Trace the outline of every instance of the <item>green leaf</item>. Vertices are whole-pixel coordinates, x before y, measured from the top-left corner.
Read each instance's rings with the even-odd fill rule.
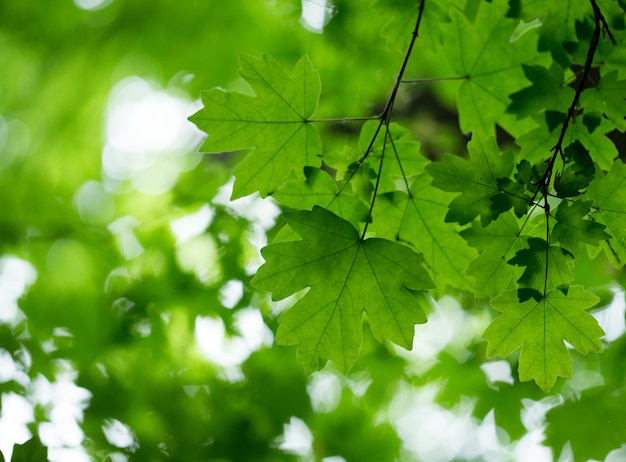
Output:
[[[384,155],[378,192],[382,193],[395,191],[398,187],[398,180],[403,181],[423,172],[424,167],[427,163],[427,159],[420,153],[420,146],[406,128],[394,123],[382,127],[378,133],[373,143],[372,141],[378,125],[379,121],[368,121],[363,125],[359,140],[359,150],[364,153],[369,147],[368,163],[373,171],[378,172],[382,155]]]
[[[233,191],[233,199],[259,191],[262,197],[270,194],[286,181],[292,171],[300,178],[304,177],[303,170],[305,166],[320,167],[321,143],[316,129],[308,122],[316,109],[321,89],[319,75],[307,57],[300,59],[296,65],[293,74],[289,75],[279,64],[266,54],[258,58],[240,54],[241,67],[240,74],[255,92],[255,96],[215,89],[202,92],[203,108],[189,118],[209,136],[199,149],[204,152],[215,153],[251,148],[255,148],[234,169],[236,179]]]
[[[444,155],[440,162],[433,162],[426,169],[433,178],[432,185],[445,191],[461,193],[450,203],[446,221],[452,221],[467,224],[480,215],[483,226],[496,219],[499,213],[491,198],[496,194],[500,193],[498,178],[508,177],[513,169],[514,161],[512,152],[500,154],[495,138],[486,136],[476,131],[468,145],[469,158],[467,160],[460,157],[448,154]]]
[[[551,240],[554,242],[560,242],[564,248],[576,254],[579,248],[579,243],[583,243],[597,246],[600,241],[606,240],[612,237],[604,231],[605,225],[593,221],[585,218],[589,212],[592,201],[587,201],[579,200],[570,204],[566,201],[562,201],[557,208],[556,215],[557,223],[554,227],[551,234]]]
[[[430,186],[428,175],[420,175],[411,186],[410,196],[402,192],[382,195],[378,197],[374,208],[373,221],[369,228],[378,236],[405,242],[424,256],[425,263],[436,285],[436,298],[441,297],[447,285],[464,290],[471,290],[473,285],[465,272],[469,263],[476,257],[476,252],[466,244],[459,234],[459,228],[444,221],[451,195]]]
[[[295,209],[310,210],[317,205],[326,208],[356,226],[366,219],[368,210],[366,204],[346,191],[338,192],[337,185],[327,172],[322,170],[306,167],[305,172],[306,177],[305,181],[297,180],[292,180],[285,183],[272,197],[282,204]]]
[[[479,129],[486,133],[493,133],[495,123],[502,122],[505,110],[509,104],[509,95],[520,90],[527,85],[521,65],[531,65],[538,62],[540,56],[537,52],[537,30],[532,30],[511,41],[511,37],[518,25],[518,21],[506,17],[508,2],[481,2],[476,18],[472,23],[456,10],[452,11],[452,23],[441,26],[444,33],[443,51],[457,76],[466,78],[459,89],[458,102],[461,128],[465,133]]]
[[[562,112],[566,112],[576,92],[571,87],[564,85],[564,73],[562,68],[554,63],[549,69],[539,66],[522,65],[524,75],[533,84],[510,95],[511,103],[507,108],[506,112],[515,114],[518,119],[546,110],[553,110]]]
[[[621,268],[626,262],[626,166],[620,161],[616,161],[610,171],[605,176],[598,167],[595,178],[588,187],[587,196],[593,201],[594,210],[591,215],[597,222],[606,226],[606,231],[613,237],[609,240],[603,241],[602,245],[607,256],[616,267]]]
[[[543,51],[550,51],[554,60],[563,68],[567,68],[571,62],[571,58],[566,50],[566,46],[577,45],[578,40],[575,29],[576,22],[581,21],[587,16],[592,14],[589,2],[582,0],[562,0],[558,2],[547,2],[543,0],[524,0],[522,4],[522,15],[525,20],[539,19],[542,24],[539,33],[538,50]]]
[[[626,130],[626,80],[618,80],[618,71],[612,71],[602,77],[597,87],[586,89],[582,94],[580,98],[580,103],[586,112],[599,112],[604,114],[615,126],[620,132]]]
[[[562,288],[567,287],[569,283],[574,277],[571,266],[573,262],[574,258],[572,254],[566,250],[558,246],[548,245],[544,239],[533,237],[528,239],[528,248],[523,249],[518,251],[514,257],[508,263],[519,266],[526,267],[518,282],[521,287],[530,288],[543,292],[545,287],[549,287]]]
[[[482,336],[488,341],[487,357],[500,356],[504,358],[522,346],[519,362],[520,381],[534,380],[540,388],[546,392],[550,390],[559,376],[569,378],[572,374],[572,360],[563,339],[583,354],[593,351],[598,352],[602,350],[600,338],[604,333],[594,318],[583,310],[589,309],[599,301],[598,297],[579,286],[571,286],[566,294],[558,290],[552,290],[538,300],[534,298],[530,298],[520,303],[517,290],[509,291],[493,299],[490,304],[503,314],[492,322]]]
[[[613,130],[613,124],[607,120],[595,117],[583,116],[583,118],[574,119],[569,125],[567,132],[564,138],[563,146],[568,146],[578,141],[590,152],[591,158],[603,168],[609,169],[619,154],[614,143],[605,135]],[[549,122],[542,120],[551,116],[547,114],[541,119],[540,125],[517,139],[516,144],[521,147],[519,156],[533,163],[548,159],[552,154],[552,148],[556,145],[561,129],[561,124],[551,127]],[[588,127],[594,127],[591,119],[600,124],[592,129]]]
[[[461,236],[472,246],[480,250],[480,255],[470,263],[466,273],[476,279],[474,291],[478,297],[498,295],[508,288],[522,273],[521,269],[506,262],[517,252],[523,249],[525,241],[520,235],[520,230],[517,220],[509,213],[501,215],[487,227],[483,227],[476,222],[472,222],[472,227],[461,231]]]
[[[406,348],[412,347],[415,323],[425,323],[426,317],[417,300],[409,291],[433,288],[432,281],[422,266],[422,258],[403,245],[376,238],[362,240],[353,225],[320,207],[314,207],[312,211],[301,211],[284,215],[287,223],[303,240],[272,244],[261,250],[266,262],[259,270],[252,282],[254,286],[272,292],[273,299],[279,300],[306,288],[310,288],[306,295],[280,317],[276,341],[280,344],[299,344],[298,357],[308,372],[320,369],[330,359],[341,372],[349,370],[357,358],[361,342],[363,313],[367,313],[367,318],[376,339],[382,342],[388,340]]]

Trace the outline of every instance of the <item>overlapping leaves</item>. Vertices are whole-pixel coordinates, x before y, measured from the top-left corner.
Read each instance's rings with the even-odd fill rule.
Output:
[[[439,22],[425,25],[423,45],[446,55],[454,80],[462,80],[457,99],[461,130],[471,133],[467,158],[446,153],[436,162],[426,161],[411,131],[392,121],[398,82],[383,113],[362,125],[358,139],[324,153],[312,121],[320,91],[319,77],[306,57],[299,61],[291,76],[266,55],[259,59],[243,55],[241,74],[256,96],[212,90],[203,95],[204,108],[191,119],[209,135],[202,149],[209,152],[253,149],[235,169],[234,198],[255,192],[273,197],[285,207],[302,210],[284,216],[289,228],[300,240],[271,243],[262,251],[265,261],[253,283],[279,300],[307,288],[308,292],[281,317],[276,340],[282,344],[299,344],[298,355],[308,371],[317,370],[331,359],[340,370],[348,370],[358,357],[364,313],[377,339],[411,347],[414,323],[425,322],[425,315],[410,291],[431,289],[436,299],[450,287],[470,291],[478,297],[495,297],[491,304],[503,314],[487,329],[488,356],[506,356],[522,346],[519,368],[521,380],[535,380],[544,391],[552,387],[558,376],[571,376],[571,361],[564,340],[582,352],[599,351],[601,331],[587,310],[597,302],[595,295],[573,285],[575,261],[586,247],[600,245],[618,268],[626,262],[626,198],[623,187],[626,169],[617,159],[619,152],[608,134],[624,129],[625,87],[615,55],[610,68],[594,58],[589,28],[592,10],[585,0],[568,1],[564,7],[531,0],[523,2],[442,2],[421,14],[422,2],[413,2],[411,13],[390,23],[384,33],[393,46],[418,36],[419,20]],[[496,123],[507,131],[519,148],[501,151]],[[385,5],[385,12],[407,7],[403,2]],[[601,70],[581,86],[577,79],[587,79],[593,65]],[[612,4],[610,8],[614,24],[621,8]],[[583,73],[569,64],[586,65]],[[403,66],[410,64],[410,46]],[[601,21],[595,16],[596,33]]]

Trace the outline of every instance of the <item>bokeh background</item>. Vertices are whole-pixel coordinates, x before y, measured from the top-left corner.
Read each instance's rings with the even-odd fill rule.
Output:
[[[79,461],[449,461],[568,460],[574,448],[579,459],[622,460],[626,431],[623,388],[624,308],[619,273],[609,287],[603,263],[585,265],[584,275],[603,297],[605,308],[597,314],[614,346],[600,358],[574,356],[576,376],[547,397],[532,384],[519,384],[508,360],[485,362],[481,333],[493,315],[484,303],[453,293],[432,304],[428,324],[419,327],[412,352],[376,343],[367,331],[359,362],[347,377],[329,367],[308,377],[296,361],[294,348],[272,347],[277,315],[291,302],[270,303],[268,295],[252,290],[248,283],[262,261],[258,250],[270,238],[280,210],[272,200],[253,197],[230,201],[232,167],[244,154],[201,155],[197,150],[204,136],[186,119],[198,109],[201,90],[219,86],[233,91],[250,91],[237,75],[239,52],[256,55],[267,52],[289,69],[306,53],[321,74],[323,90],[318,117],[354,117],[375,115],[384,105],[409,37],[386,26],[395,13],[405,11],[403,2],[338,1],[334,6],[320,0],[180,0],[176,2],[131,0],[4,0],[0,10],[0,461]],[[456,81],[409,87],[399,99],[397,117],[411,130],[431,158],[446,152],[463,154],[466,137],[459,131],[455,105]],[[359,126],[339,123],[326,126],[323,137],[329,151],[356,140]],[[412,78],[447,75],[445,62],[424,52],[409,66]]]

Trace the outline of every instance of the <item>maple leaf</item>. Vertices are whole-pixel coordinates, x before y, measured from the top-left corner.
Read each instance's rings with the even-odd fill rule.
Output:
[[[587,201],[579,200],[569,205],[567,201],[562,201],[557,208],[556,215],[557,223],[554,227],[551,233],[551,240],[555,242],[559,242],[568,250],[573,253],[577,252],[579,247],[580,242],[596,246],[598,245],[600,241],[609,239],[612,237],[604,231],[605,225],[584,218],[589,212],[592,201]]]
[[[372,144],[372,140],[378,125],[378,121],[368,121],[362,127],[359,140],[359,150],[364,153],[369,147],[368,163],[371,169],[378,172],[381,158],[384,152],[382,168],[380,173],[381,177],[378,192],[383,193],[397,190],[397,180],[402,178],[406,179],[422,172],[427,160],[420,152],[420,144],[415,141],[407,129],[395,123],[382,127]]]
[[[201,152],[216,153],[255,148],[234,168],[235,180],[232,198],[242,197],[257,191],[263,196],[273,192],[288,179],[292,171],[300,178],[304,177],[303,170],[305,166],[320,167],[321,143],[316,129],[308,122],[316,109],[321,89],[319,75],[307,57],[300,59],[296,65],[293,74],[289,75],[279,64],[265,53],[259,58],[240,54],[241,67],[239,74],[250,85],[256,96],[215,89],[202,92],[203,108],[190,117],[191,121],[209,135],[200,148]]]
[[[541,292],[549,284],[557,288],[567,287],[569,283],[574,277],[571,265],[574,259],[573,255],[569,252],[561,247],[552,245],[548,246],[545,240],[540,238],[532,237],[527,240],[528,248],[523,249],[518,251],[515,256],[508,263],[526,268],[518,281],[519,285],[526,288],[531,288]]]
[[[494,296],[501,293],[511,285],[521,274],[521,269],[506,263],[517,252],[523,249],[525,241],[520,235],[520,231],[517,221],[510,213],[505,213],[485,228],[476,222],[472,222],[472,227],[461,231],[461,236],[472,246],[480,250],[480,255],[471,262],[466,273],[476,279],[475,290],[477,297],[488,296]]]
[[[620,161],[616,161],[606,176],[598,167],[594,179],[588,187],[587,194],[592,201],[595,209],[591,214],[596,221],[606,226],[606,230],[613,238],[602,242],[605,253],[616,267],[621,268],[626,261],[626,166]]]
[[[414,180],[410,190],[410,196],[399,191],[378,197],[373,211],[373,221],[369,229],[384,238],[406,242],[414,249],[424,256],[425,263],[436,285],[436,298],[440,297],[447,285],[464,290],[471,290],[473,285],[465,273],[468,265],[476,256],[476,251],[468,246],[459,235],[459,227],[447,224],[444,219],[451,194],[432,187],[429,183],[429,177],[424,174]]]
[[[303,210],[310,210],[316,205],[326,208],[356,226],[360,222],[365,221],[368,210],[364,202],[344,190],[339,194],[337,185],[327,172],[305,166],[305,173],[306,179],[302,181],[298,179],[287,182],[271,196],[285,206]]]
[[[450,202],[445,221],[454,221],[463,224],[469,223],[477,216],[481,215],[481,223],[485,226],[496,218],[499,213],[498,209],[494,204],[492,197],[500,192],[498,179],[508,177],[513,169],[514,161],[512,152],[500,154],[495,138],[486,136],[476,131],[468,145],[469,158],[467,160],[451,154],[445,154],[440,162],[434,162],[425,168],[433,178],[432,185],[445,191],[462,193]]]
[[[532,66],[524,65],[522,66],[524,74],[528,80],[532,82],[532,85],[516,92],[510,95],[511,103],[505,111],[515,114],[518,119],[525,117],[544,110],[553,110],[565,112],[569,106],[575,94],[575,90],[564,84],[564,70],[554,62],[553,65],[548,69],[541,66]]]
[[[357,357],[361,342],[364,311],[374,335],[380,341],[390,340],[407,349],[411,347],[416,323],[425,323],[426,317],[416,298],[408,291],[433,288],[433,283],[422,264],[422,257],[402,245],[377,238],[362,240],[353,226],[329,211],[317,206],[311,211],[294,212],[285,215],[286,223],[300,236],[302,240],[270,244],[261,251],[266,261],[252,281],[253,286],[272,292],[273,300],[280,300],[307,287],[311,289],[294,306],[280,316],[276,342],[283,345],[299,344],[298,356],[308,373],[320,368],[331,359],[337,368],[344,372],[350,369]]]
[[[626,80],[618,80],[618,71],[612,71],[602,77],[597,87],[588,89],[583,92],[580,99],[580,103],[586,112],[599,112],[605,114],[618,130],[623,132],[626,128],[626,121],[625,117],[626,111]]]
[[[441,25],[444,35],[443,51],[447,57],[451,67],[458,77],[466,77],[459,89],[458,106],[461,129],[466,133],[478,129],[492,134],[496,122],[502,123],[505,110],[509,104],[509,95],[522,89],[527,83],[521,66],[537,63],[540,57],[537,51],[537,32],[532,30],[513,40],[512,35],[518,25],[519,21],[507,17],[507,2],[481,2],[476,17],[472,23],[458,10],[451,10],[452,23]],[[520,122],[511,117],[511,123],[506,125],[507,129],[511,128],[511,133],[517,133]]]
[[[563,339],[583,354],[593,351],[599,352],[603,349],[599,338],[605,334],[594,318],[584,310],[591,308],[600,300],[597,296],[584,290],[582,286],[571,286],[566,294],[559,290],[550,290],[544,297],[527,299],[520,303],[518,291],[514,290],[505,292],[491,301],[491,305],[503,314],[491,323],[483,334],[483,338],[488,341],[487,352],[488,357],[500,356],[504,358],[522,346],[518,368],[521,381],[534,380],[540,388],[546,392],[551,389],[559,376],[569,378],[572,374],[572,360]]]

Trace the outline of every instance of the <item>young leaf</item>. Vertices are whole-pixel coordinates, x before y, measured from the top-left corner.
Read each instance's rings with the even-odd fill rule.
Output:
[[[266,261],[251,283],[256,287],[272,292],[273,299],[278,300],[309,287],[307,294],[280,317],[276,342],[283,345],[299,344],[298,357],[308,372],[320,369],[330,359],[342,372],[349,370],[357,358],[361,342],[363,313],[365,312],[375,337],[380,341],[390,340],[406,349],[412,346],[415,323],[426,323],[426,317],[417,300],[409,291],[433,288],[433,283],[422,265],[422,258],[405,246],[382,239],[361,239],[356,229],[351,224],[317,205],[312,211],[301,211],[284,215],[287,223],[303,240],[270,244],[261,251]]]
[[[296,65],[293,74],[289,75],[279,64],[266,54],[258,58],[240,54],[241,65],[240,76],[245,79],[257,96],[212,89],[202,93],[203,108],[189,118],[209,136],[199,149],[204,152],[215,153],[251,148],[255,149],[233,170],[236,178],[233,190],[233,199],[258,191],[263,197],[274,191],[287,180],[292,170],[298,177],[303,178],[303,166],[320,167],[321,143],[317,131],[308,121],[315,112],[321,90],[319,75],[307,57],[300,59]]]
[[[497,179],[509,176],[513,169],[514,161],[512,153],[500,154],[495,138],[486,136],[476,131],[468,144],[469,160],[457,156],[446,154],[440,162],[434,162],[425,168],[433,178],[432,185],[445,191],[461,193],[450,203],[446,221],[452,221],[464,224],[471,222],[477,216],[481,215],[481,223],[485,226],[497,218],[499,211],[491,198],[500,191]]]
[[[564,248],[573,253],[578,252],[580,242],[597,246],[600,241],[609,239],[612,237],[604,231],[605,225],[584,218],[589,212],[592,201],[587,201],[579,200],[569,205],[568,201],[562,201],[559,205],[556,212],[557,223],[554,227],[551,234],[551,240],[555,242],[560,242]]]
[[[579,286],[571,286],[565,295],[561,290],[552,290],[538,300],[532,297],[520,303],[518,291],[508,291],[493,299],[490,304],[503,314],[493,321],[483,334],[483,338],[488,341],[487,357],[500,356],[504,358],[522,346],[519,362],[520,381],[534,380],[541,389],[547,392],[552,388],[558,376],[569,378],[572,374],[572,360],[563,339],[583,354],[593,351],[598,352],[602,350],[600,338],[604,333],[594,318],[583,310],[589,309],[599,301],[598,297]]]
[[[613,237],[602,243],[607,256],[617,268],[621,268],[626,262],[626,166],[620,161],[616,161],[607,175],[603,174],[601,170],[597,167],[595,178],[588,187],[587,196],[593,201],[593,206],[596,210],[591,215],[597,222],[605,225],[608,233]]]

